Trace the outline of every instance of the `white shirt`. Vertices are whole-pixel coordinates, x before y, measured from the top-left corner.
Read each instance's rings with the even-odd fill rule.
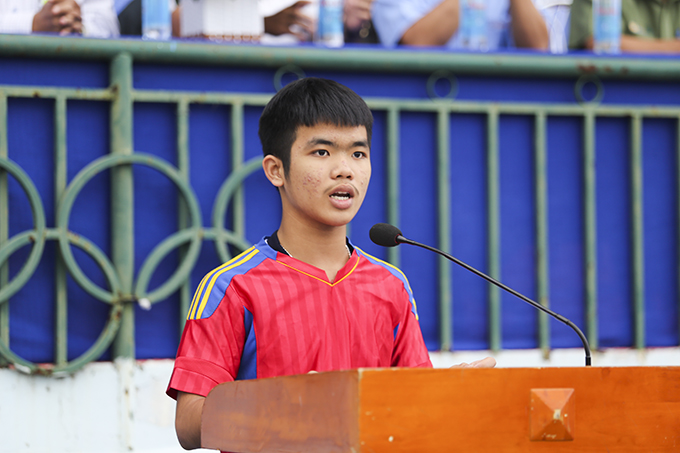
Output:
[[[443,0],[375,0],[372,4],[372,19],[382,43],[389,47],[397,45],[403,35],[410,27],[440,4]],[[485,9],[488,25],[489,50],[495,50],[501,48],[514,47],[510,30],[509,0],[487,0]],[[451,37],[446,45],[450,49],[463,49],[463,42],[461,34],[457,30]]]
[[[570,9],[573,0],[536,0],[535,5],[543,17],[548,28],[550,39],[550,49],[552,53],[566,53],[568,50],[568,39],[569,31]]]
[[[374,0],[372,10],[373,21],[381,41],[384,45],[391,46],[397,45],[403,35],[410,27],[440,4],[443,0]],[[550,48],[553,53],[565,53],[566,49],[570,5],[572,0],[533,0],[534,4],[545,20],[550,35]],[[489,50],[495,50],[501,48],[514,47],[513,38],[510,32],[510,25],[509,0],[486,0],[486,12],[488,23]],[[459,49],[463,48],[461,34],[456,31],[447,43],[448,48]]]
[[[75,0],[80,5],[83,27],[85,36],[105,38],[119,36],[119,28],[113,0]],[[43,0],[0,0],[0,33],[30,34],[32,30],[33,16],[43,8]]]

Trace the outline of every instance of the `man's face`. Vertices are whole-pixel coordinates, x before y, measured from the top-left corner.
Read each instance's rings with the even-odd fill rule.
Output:
[[[371,174],[370,151],[365,127],[342,127],[326,124],[321,124],[311,127],[299,127],[296,132],[296,138],[291,148],[290,167],[281,188],[284,216],[294,216],[296,220],[310,226],[321,227],[331,227],[344,226],[352,220],[363,202],[368,186]]]

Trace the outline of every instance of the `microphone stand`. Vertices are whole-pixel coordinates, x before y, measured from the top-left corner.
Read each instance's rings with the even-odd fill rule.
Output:
[[[394,239],[398,243],[404,243],[417,246],[429,250],[438,254],[463,267],[493,284],[501,288],[551,316],[570,327],[574,330],[582,341],[585,352],[585,361],[586,366],[591,366],[591,350],[587,338],[579,328],[573,322],[538,303],[521,294],[480,271],[472,267],[449,254],[433,247],[408,239],[400,234]]]

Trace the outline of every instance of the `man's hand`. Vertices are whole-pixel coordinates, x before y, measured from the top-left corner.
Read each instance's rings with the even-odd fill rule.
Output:
[[[32,31],[37,32],[57,32],[61,35],[65,35],[73,33],[82,34],[82,22],[80,6],[73,0],[48,0],[40,11],[33,17]]]
[[[344,22],[348,29],[353,30],[357,30],[361,27],[362,23],[371,19],[371,10],[370,10],[373,0],[345,0],[344,5]]]
[[[465,368],[469,367],[478,368],[492,368],[496,366],[496,360],[491,357],[487,357],[470,363],[463,363],[455,365],[450,368]]]
[[[274,35],[278,35],[291,33],[301,40],[306,41],[309,37],[313,35],[315,28],[315,23],[312,18],[302,13],[302,8],[310,4],[309,0],[299,1],[275,14],[264,19],[264,28],[265,32]]]

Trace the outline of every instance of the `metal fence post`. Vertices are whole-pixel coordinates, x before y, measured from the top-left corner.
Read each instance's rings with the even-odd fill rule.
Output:
[[[123,298],[132,294],[134,271],[134,221],[133,170],[130,164],[111,169],[111,188],[112,260],[119,276]],[[120,53],[112,59],[110,70],[111,86],[115,94],[111,107],[111,154],[129,155],[133,153],[132,117],[133,113],[132,90],[132,56],[127,53]],[[115,357],[135,358],[134,304],[127,304],[123,309],[120,328],[113,345],[113,352]]]
[[[0,171],[0,246],[9,240],[8,186],[7,172]],[[7,98],[4,94],[0,94],[0,158],[8,158],[7,127]],[[0,339],[9,345],[9,301],[0,301]],[[9,262],[0,265],[0,287],[7,285],[9,280]],[[6,366],[7,361],[0,356],[0,367]]]
[[[495,279],[500,279],[500,199],[499,176],[500,172],[498,135],[499,125],[499,110],[492,106],[487,113],[487,219],[488,249],[487,253],[488,265],[488,274]],[[488,288],[489,320],[489,340],[491,350],[496,351],[502,349],[501,332],[501,299],[500,288],[489,283]]]

